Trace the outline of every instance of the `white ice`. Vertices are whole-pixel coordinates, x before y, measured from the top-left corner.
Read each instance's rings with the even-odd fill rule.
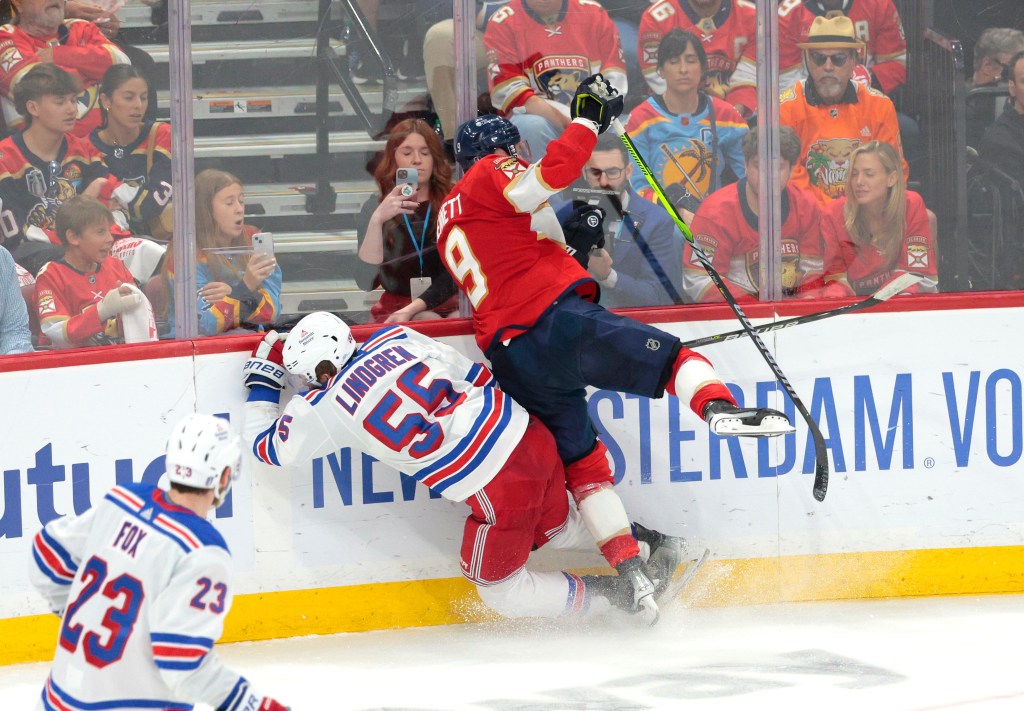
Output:
[[[296,709],[573,710],[708,709],[846,711],[1002,711],[1024,709],[1024,681],[1019,660],[1024,619],[1024,594],[789,604],[763,606],[667,610],[656,628],[639,630],[621,623],[578,625],[521,621],[345,634],[218,646],[222,658],[266,692]],[[0,667],[0,709],[33,709],[47,671],[46,663]]]

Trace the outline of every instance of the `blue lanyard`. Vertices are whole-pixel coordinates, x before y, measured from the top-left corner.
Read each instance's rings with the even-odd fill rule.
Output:
[[[422,278],[424,265],[423,256],[423,251],[425,244],[425,236],[428,228],[432,205],[429,205],[425,217],[420,237],[418,243],[407,215],[403,215],[406,227],[415,249],[419,260],[420,272]]]

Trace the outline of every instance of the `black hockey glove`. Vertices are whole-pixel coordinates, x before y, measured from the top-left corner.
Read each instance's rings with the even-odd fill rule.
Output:
[[[599,207],[574,199],[572,211],[562,224],[568,252],[584,269],[588,268],[590,254],[594,250],[605,245],[603,225],[605,216],[605,211]]]
[[[679,183],[676,183],[666,186],[665,191],[666,196],[677,211],[685,209],[695,214],[700,205],[700,201],[687,190],[684,186]]]
[[[623,98],[613,86],[604,79],[603,75],[597,73],[583,81],[578,87],[570,107],[571,118],[581,117],[593,121],[598,127],[598,133],[604,133],[610,127],[612,120],[618,117],[624,110]]]

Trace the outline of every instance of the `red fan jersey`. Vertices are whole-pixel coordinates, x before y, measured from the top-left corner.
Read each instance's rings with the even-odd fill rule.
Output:
[[[846,229],[844,211],[846,197],[832,202],[823,212],[822,230],[826,248],[826,260],[830,272],[844,276],[857,295],[869,295],[901,274],[909,272],[923,276],[923,280],[905,290],[909,293],[933,293],[938,291],[938,257],[932,235],[924,201],[919,194],[907,190],[905,225],[902,242],[894,258],[887,261],[874,244],[856,242]]]
[[[758,217],[751,209],[746,196],[747,178],[714,192],[702,202],[693,220],[692,229],[695,240],[711,260],[738,300],[756,300],[759,289],[759,256],[760,242]],[[782,195],[782,282],[786,294],[799,293],[821,287],[823,266],[822,245],[820,234],[820,211],[813,197],[789,184]],[[684,246],[683,278],[685,291],[696,302],[722,301],[722,297],[687,242]]]
[[[102,155],[87,141],[66,133],[64,144],[53,162],[46,161],[32,153],[25,144],[21,133],[17,133],[0,142],[0,196],[3,200],[0,215],[0,229],[4,243],[11,249],[24,239],[61,244],[54,231],[56,211],[62,203],[80,193],[97,178],[109,178],[109,171],[102,161]],[[106,201],[119,182],[111,177],[100,198]]]
[[[754,3],[747,0],[724,0],[719,11],[711,17],[702,17],[692,9],[687,0],[659,0],[644,11],[640,21],[638,47],[640,67],[653,94],[662,94],[666,90],[665,81],[657,74],[657,48],[663,37],[676,28],[692,33],[701,38],[708,60],[707,91],[719,98],[724,98],[730,85],[732,75],[745,48],[754,44],[756,36],[756,17]]]
[[[844,0],[842,9],[837,11],[849,17],[854,25],[858,38],[866,43],[865,65],[874,75],[882,91],[888,94],[906,82],[906,40],[900,16],[891,0]],[[819,0],[782,0],[779,5],[779,47],[780,89],[785,90],[807,77],[803,62],[802,51],[797,45],[807,40],[812,22],[818,16],[825,16],[829,13]],[[743,56],[733,76],[728,101],[752,109],[756,106],[756,45],[751,41],[744,50]]]
[[[79,271],[63,260],[48,262],[39,272],[36,283],[36,296],[41,331],[45,339],[59,347],[101,345],[124,341],[118,318],[101,321],[96,306],[109,291],[125,283],[135,285],[134,279],[123,262],[115,257],[109,257],[98,265],[96,272],[86,274]]]
[[[451,190],[438,215],[438,244],[447,268],[471,303],[477,344],[485,354],[493,343],[519,335],[529,329],[559,296],[573,289],[592,301],[597,295],[597,284],[565,249],[564,237],[555,212],[546,200],[578,178],[596,143],[596,131],[590,121],[576,119],[568,126],[560,138],[550,143],[545,158],[531,166],[516,158],[496,156],[481,158]]]
[[[793,167],[792,181],[797,187],[812,191],[822,206],[845,195],[845,191],[852,152],[862,144],[877,140],[889,143],[903,156],[897,116],[892,101],[882,93],[852,81],[846,93],[836,104],[824,104],[809,85],[811,80],[806,80],[783,92],[780,101],[780,122],[795,129],[802,146],[801,158]],[[904,160],[904,177],[909,177],[909,168]]]
[[[0,101],[8,128],[20,128],[24,120],[15,110],[12,96],[13,88],[26,72],[41,61],[36,55],[41,49],[52,48],[53,63],[82,80],[83,92],[78,99],[78,118],[73,133],[84,138],[101,123],[98,95],[99,84],[106,70],[114,64],[130,64],[128,57],[113,43],[102,34],[94,23],[82,20],[68,19],[62,24],[55,35],[40,37],[30,35],[17,25],[3,25],[0,29]]]
[[[616,28],[601,4],[592,0],[565,0],[562,10],[554,22],[548,25],[521,0],[513,0],[492,15],[485,30],[484,41],[487,51],[489,84],[493,106],[507,114],[535,95],[568,106],[580,83],[590,75],[600,72],[623,94],[627,93],[625,65]]]

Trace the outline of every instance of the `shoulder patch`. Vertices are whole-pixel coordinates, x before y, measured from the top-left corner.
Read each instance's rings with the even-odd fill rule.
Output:
[[[796,93],[793,87],[789,87],[780,94],[780,103],[782,103],[796,99]]]

